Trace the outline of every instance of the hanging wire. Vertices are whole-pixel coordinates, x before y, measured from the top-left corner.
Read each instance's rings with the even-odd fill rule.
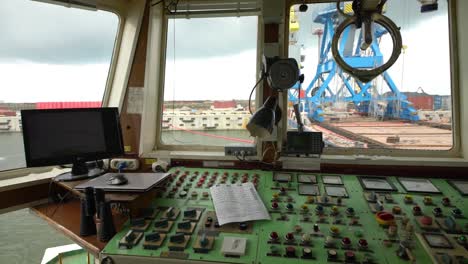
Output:
[[[175,111],[176,89],[176,82],[177,78],[176,59],[176,20],[178,19],[174,18],[176,17],[172,18],[173,34],[173,56],[172,60],[173,66],[173,77],[172,81],[173,85],[172,94],[172,117],[171,119],[172,133],[170,134],[173,140],[174,141],[181,144],[186,144],[191,142],[186,141],[182,141],[177,138],[175,132],[176,132],[175,127]],[[166,8],[169,13],[174,14],[177,12],[177,8],[179,1],[180,0],[174,0],[170,2]],[[171,5],[172,6],[174,7],[174,11],[170,10]]]

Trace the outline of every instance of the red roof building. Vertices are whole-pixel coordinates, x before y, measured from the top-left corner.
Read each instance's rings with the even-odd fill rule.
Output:
[[[216,109],[227,109],[236,108],[236,103],[233,99],[232,101],[214,101],[213,104],[213,108]]]
[[[78,108],[98,108],[102,106],[102,102],[40,102],[36,103],[36,109],[59,109]]]

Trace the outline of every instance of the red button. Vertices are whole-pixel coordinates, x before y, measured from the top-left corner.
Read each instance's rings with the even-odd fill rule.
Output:
[[[378,214],[377,212],[377,217],[385,221],[389,221],[394,219],[394,218],[393,214],[386,212],[379,212]]]
[[[271,232],[270,234],[270,238],[273,240],[277,240],[279,236],[278,236],[277,232]]]
[[[358,244],[362,247],[367,247],[368,245],[368,244],[367,240],[364,239],[360,239],[358,242]]]
[[[343,245],[350,245],[351,243],[351,242],[350,238],[346,237],[345,236],[342,240]]]
[[[278,203],[274,202],[272,204],[272,208],[275,209],[277,209],[279,207]]]
[[[294,240],[294,234],[292,233],[287,233],[286,235],[286,239],[289,240]]]
[[[433,221],[432,217],[426,216],[424,216],[420,218],[420,223],[423,225],[432,225]]]

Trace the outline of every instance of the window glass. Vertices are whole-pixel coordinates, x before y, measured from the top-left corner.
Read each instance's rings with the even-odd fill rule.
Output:
[[[222,17],[179,19],[169,19],[168,24],[165,77],[163,114],[161,126],[161,142],[166,145],[195,145],[224,146],[230,144],[248,144],[254,142],[245,127],[250,116],[248,109],[248,98],[251,90],[256,82],[257,50],[257,28],[258,18],[254,16],[242,16],[240,17]],[[255,110],[255,92],[252,97],[252,109]]]
[[[0,35],[2,39],[0,43],[0,70],[1,74],[0,95],[0,171],[17,168],[25,166],[20,110],[25,109],[67,108],[100,107],[103,97],[119,21],[118,17],[114,13],[102,11],[92,11],[61,6],[26,0],[2,0],[0,4]]]
[[[384,9],[384,15],[392,19],[401,30],[403,49],[398,61],[383,75],[366,84],[358,82],[338,68],[334,71],[335,64],[329,47],[334,30],[343,19],[337,12],[335,3],[309,4],[306,12],[299,12],[299,5],[292,6],[290,12],[289,56],[297,59],[305,78],[300,94],[302,118],[308,130],[322,132],[328,148],[408,149],[421,150],[450,150],[453,145],[452,118],[452,100],[449,34],[449,24],[448,1],[439,1],[438,10],[421,14],[421,5],[418,1],[394,0],[388,1]],[[393,46],[390,34],[379,26],[374,26],[375,50],[360,51],[359,44],[361,30],[351,26],[346,33],[341,36],[344,57],[360,65],[380,59],[387,61],[391,54]],[[298,102],[298,89],[289,93],[289,111],[292,111],[292,105]],[[296,125],[294,115],[290,115],[289,129],[295,129]],[[348,1],[344,7],[345,12],[353,12]]]

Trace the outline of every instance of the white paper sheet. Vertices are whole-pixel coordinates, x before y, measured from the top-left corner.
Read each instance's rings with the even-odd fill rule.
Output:
[[[127,113],[130,114],[142,114],[143,110],[144,89],[141,87],[129,87],[128,91],[127,108]]]
[[[211,187],[210,190],[216,213],[219,224],[222,225],[234,222],[241,222],[259,220],[269,220],[271,219],[262,200],[259,196],[254,186],[251,182],[235,185],[222,184]]]

